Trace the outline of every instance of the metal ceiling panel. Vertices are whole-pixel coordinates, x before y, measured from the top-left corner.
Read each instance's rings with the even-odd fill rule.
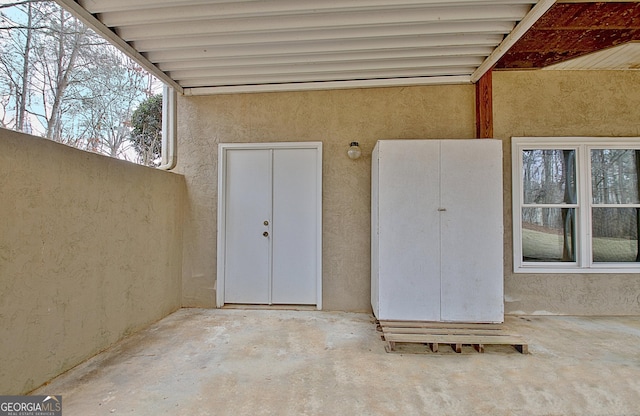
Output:
[[[387,25],[383,26],[334,28],[330,30],[318,29],[300,30],[296,31],[294,40],[299,42],[326,41],[335,41],[354,39],[376,39],[396,37],[444,35],[454,33],[483,34],[503,36],[514,28],[513,22],[507,21],[503,22],[462,22],[458,23],[444,22],[423,23],[399,25]],[[292,34],[285,31],[260,32],[254,31],[246,33],[227,33],[211,35],[191,36],[184,36],[176,38],[140,39],[130,43],[141,50],[150,51],[173,49],[187,47],[205,47],[231,45],[292,42]]]
[[[57,0],[61,5],[77,15],[167,82],[187,94],[338,88],[446,83],[470,82],[505,39],[529,15],[537,8],[536,19],[554,3],[549,0],[349,0]]]

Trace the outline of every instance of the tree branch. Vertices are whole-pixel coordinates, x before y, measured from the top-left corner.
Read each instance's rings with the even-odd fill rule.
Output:
[[[25,1],[20,1],[7,4],[0,4],[0,9],[7,8],[24,5],[31,3],[43,3],[48,1],[50,0],[23,0]]]

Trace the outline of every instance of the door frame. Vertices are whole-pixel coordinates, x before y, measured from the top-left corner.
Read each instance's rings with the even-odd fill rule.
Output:
[[[318,310],[322,310],[322,142],[275,142],[271,143],[218,143],[218,177],[217,226],[218,230],[217,237],[217,267],[216,290],[216,305],[219,309],[225,304],[224,293],[225,272],[226,210],[226,162],[227,150],[266,150],[289,149],[315,149],[317,158],[316,187],[317,197],[316,216],[316,306]]]

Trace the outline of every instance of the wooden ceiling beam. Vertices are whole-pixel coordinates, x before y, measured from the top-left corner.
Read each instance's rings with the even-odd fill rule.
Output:
[[[563,2],[555,5],[531,27],[531,28],[496,64],[495,69],[516,69],[541,68],[613,46],[640,39],[640,2]]]
[[[471,76],[471,81],[475,83],[487,72],[491,70],[495,65],[529,30],[555,3],[555,0],[539,0],[539,2],[535,5],[506,37],[476,70]]]

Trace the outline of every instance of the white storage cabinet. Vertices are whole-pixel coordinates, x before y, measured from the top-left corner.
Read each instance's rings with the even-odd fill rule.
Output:
[[[377,143],[372,156],[372,283],[371,302],[375,316],[380,320],[410,320],[444,322],[502,322],[504,314],[503,293],[503,276],[502,153],[500,141],[491,139],[467,140],[382,140]]]

